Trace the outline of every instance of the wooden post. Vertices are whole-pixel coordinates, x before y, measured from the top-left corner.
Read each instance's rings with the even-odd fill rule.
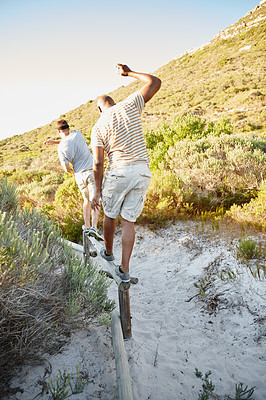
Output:
[[[112,319],[111,322],[111,326],[113,346],[114,353],[116,366],[117,387],[118,391],[118,400],[133,400],[131,381],[129,371],[128,361],[124,345],[123,337],[122,336],[121,323],[119,315],[117,311],[113,311],[111,314]],[[123,293],[127,293],[127,291]]]
[[[88,241],[84,231],[83,229],[83,252],[84,262],[86,266],[89,261],[90,253],[89,239]]]
[[[132,337],[131,326],[131,322],[130,303],[129,290],[123,291],[118,287],[119,306],[120,312],[122,330],[124,339],[129,339]]]

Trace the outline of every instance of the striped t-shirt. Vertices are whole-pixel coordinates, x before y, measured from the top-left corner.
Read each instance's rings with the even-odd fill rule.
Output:
[[[144,98],[139,90],[131,95],[125,100],[116,104],[104,111],[104,112],[92,129],[91,140],[92,148],[94,152],[95,147],[103,147],[108,156],[108,169],[109,169],[118,165],[142,163],[149,163],[149,159],[143,133],[141,119],[141,113],[145,105]]]

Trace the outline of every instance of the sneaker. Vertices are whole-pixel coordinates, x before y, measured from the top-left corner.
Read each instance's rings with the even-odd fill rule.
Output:
[[[123,282],[130,282],[130,280],[131,278],[129,273],[124,273],[126,272],[122,271],[120,266],[117,266],[115,271],[118,276],[120,277]]]
[[[109,255],[106,254],[106,252],[105,248],[102,248],[100,252],[101,257],[105,259],[106,261],[110,261],[108,262],[114,261],[115,258],[113,254]]]
[[[99,235],[98,230],[97,232],[96,228],[92,227],[90,228],[88,228],[84,229],[84,233],[89,236],[93,237],[97,240],[100,241],[104,241],[103,237]]]

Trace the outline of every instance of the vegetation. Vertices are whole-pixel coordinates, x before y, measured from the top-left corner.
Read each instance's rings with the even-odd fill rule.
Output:
[[[261,251],[256,242],[251,238],[247,237],[248,238],[244,238],[240,239],[238,247],[237,246],[239,257],[246,259],[258,258],[262,255],[261,252]]]
[[[221,32],[210,42],[198,50],[189,52],[174,59],[154,72],[162,81],[162,88],[147,105],[143,113],[143,123],[151,161],[153,177],[147,196],[146,206],[139,221],[155,225],[171,219],[206,213],[217,216],[226,213],[226,218],[264,230],[266,225],[265,196],[265,155],[266,149],[265,128],[265,38],[265,25],[266,3],[263,3],[230,27]],[[76,185],[63,171],[59,163],[55,146],[42,146],[43,140],[56,137],[55,120],[50,123],[27,133],[0,141],[0,175],[19,185],[20,204],[40,210],[58,223],[65,237],[78,242],[81,238],[82,212],[82,199]],[[72,128],[81,130],[89,144],[91,129],[99,117],[95,101],[90,100],[85,104],[59,117],[67,118]],[[141,87],[141,83],[133,82],[127,86],[121,87],[110,94],[117,102]]]
[[[48,391],[51,396],[49,398],[52,400],[62,400],[71,396],[71,394],[77,394],[82,393],[87,382],[87,380],[82,376],[86,375],[80,371],[80,362],[76,367],[76,373],[75,375],[69,372],[67,372],[65,368],[62,373],[61,369],[58,371],[58,375],[55,382],[51,379],[47,385],[48,387]]]
[[[170,126],[164,125],[156,132],[149,132],[147,136],[147,143],[154,173],[154,181],[151,186],[148,195],[148,202],[150,197],[154,206],[161,210],[179,212],[182,208],[192,212],[213,211],[220,209],[228,210],[231,206],[248,202],[257,195],[266,173],[266,155],[264,151],[266,140],[253,134],[232,134],[233,127],[228,120],[220,120],[215,124],[196,116],[188,115],[174,120]]]
[[[264,231],[266,226],[266,204],[265,73],[265,23],[266,3],[262,3],[235,24],[219,34],[209,43],[196,51],[186,53],[154,72],[162,81],[161,91],[146,105],[143,115],[143,122],[153,175],[143,212],[137,222],[157,225],[169,220],[198,215],[202,217],[226,218]],[[107,298],[107,278],[97,273],[92,264],[84,265],[64,242],[61,236],[77,242],[81,239],[82,213],[82,198],[74,180],[64,173],[59,163],[55,147],[41,145],[45,140],[55,136],[55,120],[43,127],[0,141],[0,340],[1,350],[0,369],[1,391],[17,366],[37,357],[40,351],[52,352],[60,347],[73,327],[86,323],[87,318],[108,313],[114,305]],[[72,128],[79,129],[89,142],[91,129],[98,118],[96,101],[90,101],[60,117],[68,120]],[[254,276],[265,275],[265,253],[252,238],[240,239],[236,255],[244,261]],[[66,371],[60,372],[56,382],[50,382],[49,388],[52,398],[65,398],[72,390],[72,377]],[[119,89],[110,94],[118,102],[140,87],[140,83],[135,82]],[[202,379],[204,385],[201,400],[213,395],[214,385],[209,379],[210,373],[203,375],[197,370],[197,376]],[[236,399],[252,398],[254,389],[240,384],[236,386]],[[200,297],[205,297],[212,277],[207,274],[197,285]],[[84,382],[78,369],[78,387],[82,390]],[[233,271],[225,271],[230,279],[234,278]]]
[[[0,343],[1,349],[0,370],[1,392],[16,367],[37,357],[41,350],[52,352],[59,348],[65,340],[71,329],[87,323],[88,319],[112,310],[113,302],[109,301],[107,295],[108,281],[104,276],[98,273],[92,264],[85,265],[62,240],[62,235],[57,227],[41,213],[29,208],[21,209],[18,205],[17,189],[15,184],[9,184],[5,178],[0,180]]]
[[[209,398],[213,398],[219,400],[254,400],[254,397],[252,397],[254,393],[255,387],[250,388],[250,389],[242,383],[236,384],[235,387],[235,396],[233,397],[227,395],[222,397],[214,393],[215,388],[214,384],[210,378],[212,371],[209,371],[204,374],[196,368],[195,369],[195,373],[196,377],[201,379],[202,381],[202,390],[198,395],[198,400],[208,400]]]

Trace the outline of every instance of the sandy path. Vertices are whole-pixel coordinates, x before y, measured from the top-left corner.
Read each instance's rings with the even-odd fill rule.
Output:
[[[168,400],[183,400],[197,399],[197,394],[201,386],[201,381],[194,376],[196,366],[202,372],[212,371],[212,379],[216,386],[216,393],[221,395],[234,393],[235,383],[243,382],[250,387],[256,386],[256,400],[266,400],[266,300],[265,281],[255,281],[245,267],[241,269],[228,244],[215,237],[211,242],[203,238],[190,224],[176,224],[166,230],[155,233],[143,228],[137,228],[136,242],[131,265],[131,274],[139,277],[139,284],[130,288],[133,338],[126,342],[135,399]],[[223,281],[218,276],[218,272],[229,267],[240,272],[235,280]],[[205,296],[201,299],[197,296],[191,299],[200,290],[193,285],[198,282],[201,276],[205,276],[209,285]],[[117,290],[113,283],[110,296],[116,297]],[[119,262],[120,246],[116,246],[115,253]]]
[[[144,227],[136,227],[136,240],[131,263],[131,275],[139,277],[139,284],[131,286],[130,293],[133,337],[124,343],[128,356],[132,381],[134,400],[196,400],[201,386],[201,381],[194,376],[195,367],[204,373],[211,369],[211,377],[216,386],[215,393],[234,397],[235,384],[241,382],[250,387],[257,386],[253,398],[259,400],[266,400],[266,299],[265,280],[259,281],[254,279],[245,267],[241,266],[234,255],[235,242],[225,241],[209,228],[205,227],[205,233],[193,223],[178,223],[155,233]],[[76,363],[81,360],[83,370],[89,371],[88,384],[82,394],[71,396],[72,400],[102,399],[107,400],[116,399],[115,365],[113,355],[109,328],[94,325],[86,329],[82,330],[73,336],[70,344],[63,349],[62,353],[48,359],[54,374],[64,367],[75,372]],[[43,378],[45,370],[43,366],[36,369],[29,368],[18,376],[12,385],[23,387],[24,393],[11,399],[29,400],[48,397],[34,397],[41,391],[37,381]],[[121,255],[120,232],[118,228],[116,237],[114,253],[118,263]],[[220,272],[229,268],[236,273],[236,279],[220,280]],[[200,298],[198,294],[200,289],[194,286],[204,277],[203,286],[207,285],[206,295]],[[110,297],[117,301],[117,285],[112,283],[109,290]],[[96,259],[100,264],[100,257]]]

